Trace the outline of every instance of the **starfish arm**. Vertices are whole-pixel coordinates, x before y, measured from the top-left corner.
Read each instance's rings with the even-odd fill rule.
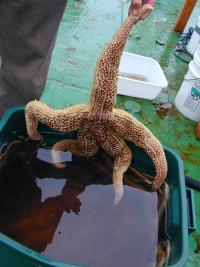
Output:
[[[84,157],[91,157],[95,155],[97,153],[98,149],[98,145],[96,139],[92,136],[91,135],[82,133],[82,130],[79,130],[78,133],[77,140],[69,139],[63,140],[58,142],[53,145],[51,152],[52,157],[54,165],[59,168],[61,168],[65,167],[65,164],[61,163],[61,155],[58,151],[68,151],[77,156]]]
[[[77,141],[72,139],[64,139],[66,140],[62,140],[54,144],[51,150],[51,154],[54,166],[56,166],[58,168],[63,168],[67,166],[63,163],[62,164],[61,156],[60,152],[63,151],[69,151],[74,154],[77,149]]]
[[[149,156],[152,160],[156,170],[156,175],[153,182],[153,189],[158,189],[164,181],[166,177],[167,173],[167,163],[164,151],[159,141],[151,132],[151,131],[136,119],[131,116],[131,115],[124,111],[115,109],[114,112],[113,127],[120,136],[124,139],[132,142],[137,146],[143,149]]]
[[[64,109],[58,110],[54,110],[49,107],[45,104],[38,101],[31,101],[26,105],[25,110],[25,115],[27,131],[31,139],[37,140],[42,139],[41,135],[38,133],[37,128],[38,122],[42,123],[55,130],[57,130],[63,132],[68,132],[76,130],[80,127],[81,122],[84,115],[88,113],[88,106],[83,104],[84,105],[77,105]]]
[[[158,215],[158,219],[159,227],[161,222],[164,212],[165,208],[166,208],[166,204],[170,196],[170,192],[168,184],[165,182],[164,182],[158,192],[158,193],[160,196],[159,200]]]
[[[126,145],[125,141],[118,136],[117,133],[112,130],[110,130],[105,141],[100,143],[100,145],[110,157],[114,158],[113,175],[113,182],[115,190],[115,195],[114,204],[120,203],[119,202],[123,196],[123,176],[124,172],[126,172],[130,165],[132,158],[132,153],[128,146]]]
[[[111,112],[114,106],[117,92],[117,83],[121,56],[123,51],[130,32],[134,24],[136,24],[141,18],[142,14],[152,10],[152,6],[148,5],[144,5],[139,11],[127,17],[123,24],[115,34],[110,42],[106,46],[103,50],[101,55],[96,66],[95,72],[92,92],[90,101],[91,107],[93,113]]]
[[[129,167],[131,163],[132,157],[132,153],[130,149],[127,145],[125,145],[123,150],[122,154],[118,156],[114,159],[113,178],[113,182],[115,190],[115,196],[114,203],[115,205],[119,203],[119,202],[123,196],[123,176]]]

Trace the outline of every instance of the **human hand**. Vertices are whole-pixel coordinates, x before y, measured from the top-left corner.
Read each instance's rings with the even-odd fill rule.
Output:
[[[82,185],[78,184],[74,184],[69,182],[68,184],[67,182],[62,190],[61,197],[61,201],[63,209],[65,212],[69,213],[73,212],[78,215],[80,211],[81,203],[81,202],[78,196],[85,190],[85,187]]]
[[[155,7],[156,1],[157,0],[131,0],[131,3],[129,9],[128,15],[130,15],[135,11],[139,11],[142,7],[143,5],[147,4],[151,6],[152,6],[152,10],[147,12],[144,14],[142,14],[141,19],[143,19],[150,15],[153,10],[154,5]]]

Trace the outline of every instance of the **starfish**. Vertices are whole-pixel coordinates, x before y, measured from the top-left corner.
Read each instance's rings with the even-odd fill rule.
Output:
[[[32,101],[27,104],[25,108],[25,114],[27,131],[30,138],[36,140],[41,140],[42,136],[38,133],[37,129],[38,121],[55,130],[67,133],[73,131],[77,131],[77,138],[72,140],[63,140],[54,144],[52,155],[56,166],[60,167],[64,166],[59,162],[59,154],[55,151],[69,151],[73,154],[83,157],[93,157],[101,147],[110,157],[114,159],[113,172],[113,182],[115,190],[115,204],[119,202],[123,195],[123,175],[129,167],[132,159],[132,153],[125,141],[132,142],[146,152],[152,160],[155,167],[156,173],[155,177],[152,183],[152,189],[157,190],[164,181],[167,174],[167,164],[164,152],[160,143],[147,127],[146,127],[136,119],[126,112],[122,110],[114,108],[117,91],[117,83],[119,71],[119,66],[122,53],[130,32],[134,24],[140,21],[142,16],[153,9],[151,6],[146,4],[127,18],[108,44],[105,47],[97,63],[95,72],[93,85],[90,102],[89,104],[79,104],[68,108],[57,110],[52,109],[45,104],[38,101]]]

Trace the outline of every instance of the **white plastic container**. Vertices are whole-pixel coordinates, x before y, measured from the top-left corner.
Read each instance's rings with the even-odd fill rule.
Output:
[[[150,99],[155,99],[160,92],[163,88],[167,88],[168,84],[165,76],[158,62],[152,58],[134,54],[124,52],[122,56],[119,69],[118,90],[118,94],[130,96],[139,98]]]
[[[195,121],[199,122],[200,120],[200,46],[198,46],[198,48],[194,56],[194,60],[192,60],[189,64],[189,68],[184,80],[179,90],[175,100],[175,104],[177,108],[183,115],[192,120]]]
[[[199,16],[196,26],[193,33],[192,34],[192,35],[187,45],[187,50],[190,54],[194,55],[195,52],[197,48],[200,43],[200,16]]]

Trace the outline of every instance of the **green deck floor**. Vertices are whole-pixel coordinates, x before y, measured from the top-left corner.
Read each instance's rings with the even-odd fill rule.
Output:
[[[169,109],[163,112],[161,108],[162,104],[167,102],[174,103],[175,96],[182,83],[184,75],[187,71],[188,65],[175,58],[172,51],[177,41],[177,35],[171,30],[183,1],[179,0],[175,1],[171,0],[158,0],[154,13],[147,19],[143,22],[137,25],[129,39],[125,50],[131,52],[152,57],[158,61],[161,65],[165,74],[169,84],[168,91],[162,92],[160,96],[154,101],[150,101],[122,96],[117,96],[117,107],[127,111],[136,117],[151,129],[163,144],[173,149],[181,156],[184,161],[186,175],[200,180],[200,143],[195,139],[194,132],[194,127],[195,123],[183,117],[176,109],[173,105]],[[90,94],[96,61],[103,46],[111,37],[126,16],[129,1],[113,0],[69,0],[60,28],[56,45],[53,55],[47,82],[42,100],[54,108],[61,108],[78,103],[84,103],[88,102]],[[198,244],[200,245],[200,193],[195,192],[195,199],[197,222],[197,231],[189,237],[190,256],[186,266],[200,267],[200,255],[194,252]],[[166,44],[160,46],[156,41]]]

